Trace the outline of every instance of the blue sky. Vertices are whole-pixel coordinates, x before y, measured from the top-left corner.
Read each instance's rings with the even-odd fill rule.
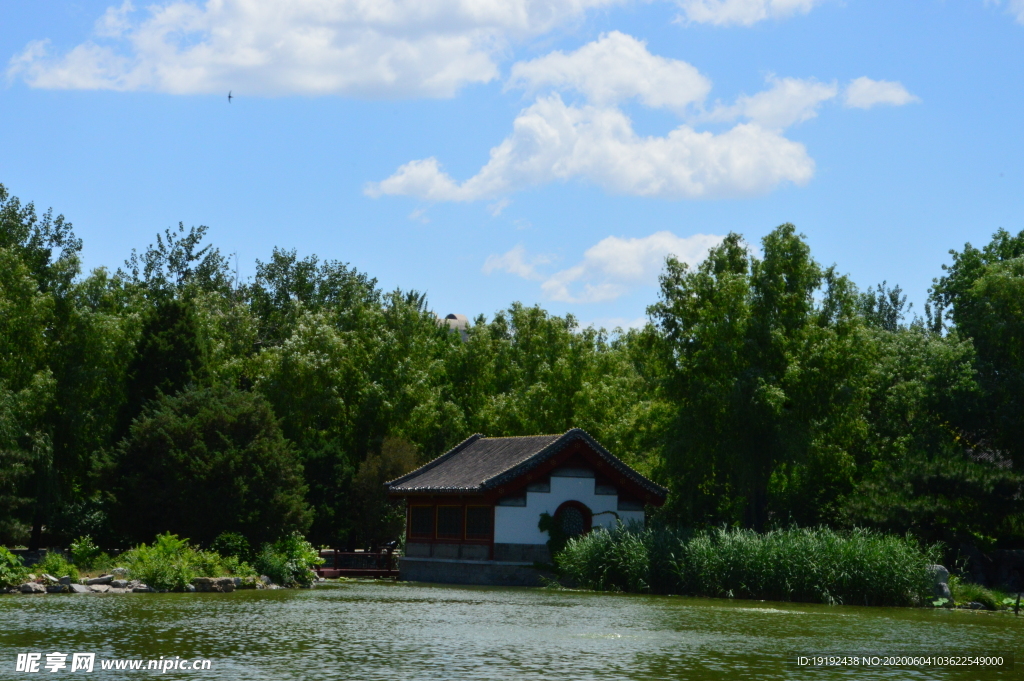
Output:
[[[167,226],[205,224],[222,252],[237,253],[243,277],[276,246],[347,262],[379,279],[383,287],[424,289],[437,313],[490,314],[516,300],[606,326],[635,323],[657,296],[656,277],[667,252],[695,263],[722,235],[735,230],[754,243],[779,223],[792,222],[807,236],[816,259],[849,274],[863,289],[883,280],[901,285],[919,310],[950,249],[985,242],[997,228],[1024,229],[1024,0],[688,0],[635,2],[614,0],[153,0],[151,4],[86,0],[0,0],[0,46],[6,75],[0,88],[0,180],[14,195],[67,215],[85,242],[85,266],[116,266]]]

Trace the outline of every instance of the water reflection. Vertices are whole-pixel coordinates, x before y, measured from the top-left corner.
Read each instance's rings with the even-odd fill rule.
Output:
[[[854,653],[960,652],[1022,653],[1024,622],[1006,614],[812,605],[578,593],[532,589],[499,589],[351,582],[304,591],[258,591],[227,594],[151,594],[0,597],[0,678],[15,678],[14,661],[17,652],[97,652],[97,659],[180,657],[213,659],[213,672],[167,672],[161,677],[269,680],[312,679],[503,679],[564,681],[590,679],[982,679],[1017,678],[1010,670],[893,668],[801,669],[794,662],[795,655],[827,652]],[[136,678],[152,672],[97,672],[95,678]]]

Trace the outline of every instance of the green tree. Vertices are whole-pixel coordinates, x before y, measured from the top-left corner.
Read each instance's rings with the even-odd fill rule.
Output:
[[[254,544],[273,541],[291,531],[307,529],[310,521],[301,466],[293,446],[283,437],[270,405],[258,395],[222,386],[211,388],[193,388],[174,395],[160,395],[132,425],[129,435],[117,448],[108,483],[113,505],[112,522],[128,541],[145,541],[162,532],[173,532],[207,545],[223,532],[240,532]]]
[[[12,535],[20,535],[30,507],[31,547],[39,547],[42,529],[55,499],[59,499],[67,480],[65,460],[54,457],[55,381],[56,352],[68,335],[73,283],[79,271],[80,242],[62,215],[54,218],[51,210],[39,217],[32,203],[23,205],[0,184],[0,332],[0,400],[3,404],[0,431],[0,497],[0,524]]]
[[[192,300],[166,298],[161,300],[147,312],[127,375],[126,400],[121,411],[116,440],[127,435],[131,422],[140,414],[147,403],[162,395],[172,395],[192,385],[201,385],[205,376],[207,349],[200,329]]]
[[[378,547],[385,543],[396,540],[403,534],[405,525],[404,505],[388,498],[384,484],[414,470],[419,462],[415,447],[407,441],[397,438],[389,437],[384,439],[380,453],[370,454],[360,465],[352,481],[353,507],[353,519],[352,542],[358,546],[369,547]]]
[[[739,235],[731,234],[694,270],[670,257],[661,280],[661,301],[648,309],[664,335],[665,391],[677,412],[664,455],[663,468],[674,494],[668,515],[686,523],[731,522],[762,529],[769,521],[812,523],[829,519],[840,496],[850,487],[855,469],[849,450],[862,434],[860,415],[867,399],[863,377],[871,355],[864,348],[855,287],[846,279],[816,265],[803,239],[787,224],[779,227],[762,240],[764,259],[751,258]]]
[[[1024,230],[1015,236],[1001,229],[994,234],[991,242],[980,250],[966,243],[962,252],[950,251],[954,263],[942,266],[946,273],[936,280],[932,289],[931,301],[946,319],[953,322],[955,332],[962,338],[970,338],[976,351],[975,365],[984,395],[984,409],[980,410],[970,438],[977,447],[990,450],[991,455],[1009,459],[1017,471],[1024,470]]]

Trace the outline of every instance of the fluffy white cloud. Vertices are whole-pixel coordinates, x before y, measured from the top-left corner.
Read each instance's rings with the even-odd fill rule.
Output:
[[[551,257],[546,255],[539,255],[529,256],[525,248],[520,244],[502,255],[492,255],[488,257],[482,269],[485,274],[490,274],[496,271],[501,271],[516,275],[529,280],[536,280],[543,279],[543,275],[538,272],[536,267],[551,262]]]
[[[533,91],[548,87],[581,92],[593,105],[612,105],[634,97],[646,106],[654,108],[668,108],[682,114],[688,106],[703,101],[712,87],[710,81],[691,65],[681,60],[669,59],[651,54],[642,41],[617,31],[613,31],[569,54],[557,51],[534,60],[513,64],[507,86]]]
[[[782,129],[815,117],[821,104],[836,97],[838,90],[836,83],[826,84],[813,79],[779,78],[769,76],[770,89],[751,96],[744,95],[738,98],[735,105],[715,108],[707,117],[712,120],[733,120],[737,118],[746,118],[764,127],[772,129]]]
[[[500,271],[516,275],[525,279],[542,281],[541,288],[548,299],[573,303],[586,303],[610,301],[622,296],[637,286],[654,285],[667,257],[671,255],[692,265],[703,260],[709,249],[720,243],[723,237],[717,235],[697,234],[689,237],[679,237],[669,231],[661,231],[642,238],[607,237],[588,249],[580,263],[545,277],[536,266],[551,263],[553,259],[546,255],[530,256],[521,244],[503,254],[488,256],[482,271],[487,274]],[[631,320],[629,326],[642,325],[643,321]]]
[[[889,105],[898,106],[921,101],[918,97],[908,92],[901,83],[893,81],[878,81],[865,77],[861,77],[850,82],[845,91],[845,105],[848,107],[868,109],[878,105]]]
[[[682,10],[681,20],[685,22],[719,25],[738,25],[749,26],[767,19],[779,19],[801,13],[807,13],[815,6],[821,4],[825,0],[677,0]]]
[[[21,76],[33,87],[83,89],[148,90],[176,93],[238,92],[267,95],[296,93],[399,97],[413,96],[448,97],[465,84],[487,82],[499,76],[494,59],[513,41],[543,34],[597,6],[613,5],[618,0],[311,0],[166,0],[138,12],[129,1],[109,9],[96,23],[95,38],[61,54],[52,54],[47,41],[33,42],[9,62],[8,77]]]
[[[607,237],[587,250],[579,264],[556,273],[544,281],[540,287],[550,300],[574,303],[602,302],[616,299],[638,285],[654,285],[667,257],[672,254],[682,261],[694,264],[702,260],[710,248],[720,243],[723,237],[715,235],[697,234],[683,239],[665,230],[642,238]]]
[[[469,201],[492,197],[553,180],[586,179],[614,193],[671,198],[731,197],[763,194],[783,182],[806,183],[813,176],[814,164],[803,146],[755,123],[743,123],[722,134],[699,132],[683,124],[662,137],[640,137],[634,132],[630,119],[619,109],[610,107],[566,105],[558,94],[542,97],[518,115],[513,125],[513,133],[490,152],[490,160],[476,175],[460,184],[442,170],[435,157],[411,162],[402,166],[391,177],[366,187],[367,196],[404,195],[439,201]]]

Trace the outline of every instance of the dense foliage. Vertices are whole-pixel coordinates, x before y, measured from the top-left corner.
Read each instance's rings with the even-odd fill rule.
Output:
[[[440,454],[475,431],[498,437],[586,429],[614,453],[673,491],[660,519],[679,527],[866,526],[956,546],[1023,547],[1024,407],[1024,236],[1001,231],[981,250],[966,244],[937,279],[923,317],[911,317],[899,286],[859,289],[835,267],[820,266],[793,225],[781,225],[753,249],[732,233],[695,268],[669,258],[647,327],[609,334],[522,304],[474,320],[464,338],[439,324],[422,293],[381,290],[374,279],[341,263],[278,249],[257,264],[254,279],[240,282],[202,227],[169,229],[117,270],[79,271],[80,242],[64,219],[22,204],[0,186],[0,543],[63,544],[86,534],[104,549],[123,548],[167,531],[207,546],[224,532],[243,534],[256,555],[298,530],[315,545],[366,547],[396,538],[402,523],[379,485]]]
[[[257,542],[271,541],[288,532],[307,529],[309,522],[301,465],[292,444],[284,438],[269,404],[260,395],[222,385],[214,388],[190,388],[171,396],[161,394],[132,425],[128,436],[118,445],[108,476],[112,527],[130,540],[138,542],[161,531],[186,534],[202,544],[209,544],[222,531],[239,532]]]
[[[931,601],[933,582],[926,568],[938,559],[938,547],[923,549],[914,538],[880,534],[865,530],[838,532],[829,528],[779,529],[763,533],[742,529],[719,529],[681,534],[662,529],[632,529],[621,526],[613,531],[599,531],[571,540],[556,559],[560,572],[573,583],[592,589],[770,600],[877,605],[912,605]]]
[[[189,541],[169,532],[156,537],[155,541],[150,545],[143,543],[121,554],[116,560],[118,566],[126,568],[126,576],[139,581],[156,590],[183,591],[196,577],[214,577],[228,574],[242,577],[255,575],[250,567],[231,557],[224,557],[213,551],[205,551],[192,546]]]

